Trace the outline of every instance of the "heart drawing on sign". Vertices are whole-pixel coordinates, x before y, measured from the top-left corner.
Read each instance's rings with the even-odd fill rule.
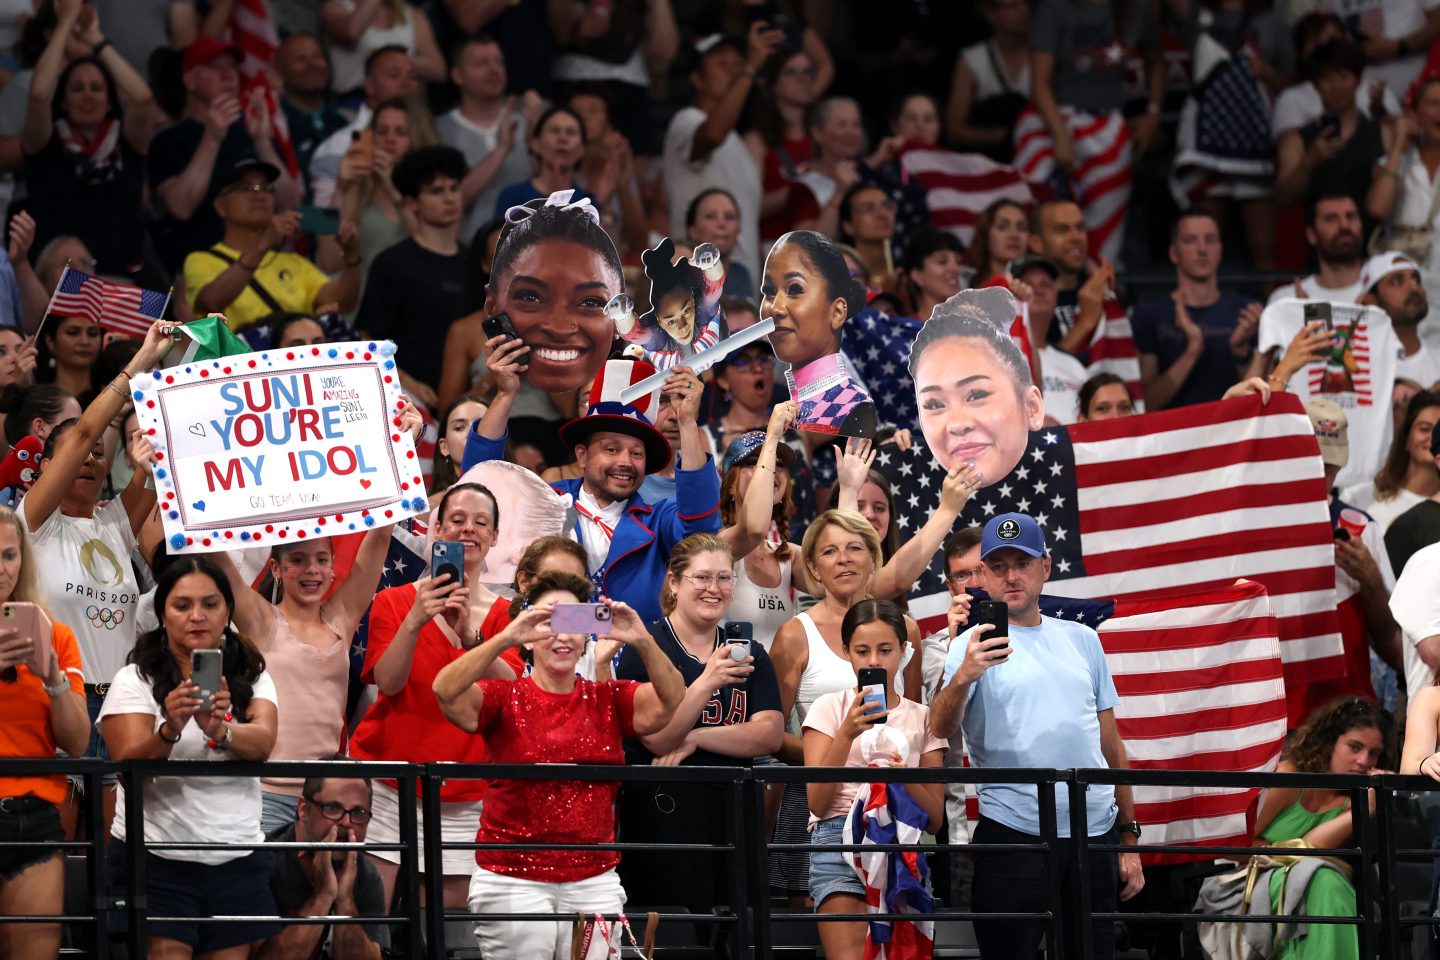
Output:
[[[197,510],[203,512],[206,506],[205,501],[199,500],[192,503],[192,507]]]
[[[371,481],[363,478],[359,481],[363,489],[369,489],[371,485]]]
[[[188,426],[188,431],[193,435],[200,437],[206,437],[206,431],[202,423],[196,423]]]

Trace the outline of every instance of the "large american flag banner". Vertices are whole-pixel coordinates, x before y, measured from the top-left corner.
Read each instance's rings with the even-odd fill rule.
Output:
[[[957,152],[940,147],[909,143],[900,154],[901,169],[925,188],[931,224],[953,234],[968,248],[971,244],[977,219],[990,204],[1001,199],[1010,199],[1029,209],[1035,198],[1025,178],[1013,167],[1001,164],[981,154]]]
[[[1343,675],[1344,662],[1335,611],[1335,557],[1322,467],[1310,423],[1295,395],[1279,392],[1265,406],[1254,396],[1121,419],[1042,429],[1031,434],[1028,449],[1011,475],[977,492],[957,522],[978,525],[997,514],[1015,510],[1033,515],[1046,531],[1053,564],[1047,594],[1122,601],[1151,599],[1171,591],[1221,589],[1244,577],[1264,584],[1273,605],[1287,689]],[[920,528],[938,497],[943,473],[922,443],[902,455],[884,447],[876,463],[895,484],[894,507],[902,538]],[[948,596],[938,562],[926,571],[911,592],[910,609],[926,633],[942,628]]]
[[[46,311],[60,316],[83,319],[111,331],[143,339],[153,323],[163,315],[171,294],[147,290],[127,284],[109,282],[66,266]]]
[[[914,913],[915,921],[872,920],[868,925],[863,960],[929,960],[933,951],[933,921],[920,919],[934,914],[934,901],[927,888],[928,866],[921,849],[929,818],[903,784],[874,782],[862,785],[847,817],[843,842],[849,844],[914,844],[914,849],[903,851],[856,850],[846,854],[865,889],[866,913]]]
[[[240,67],[246,93],[258,89],[265,99],[270,118],[271,132],[288,172],[293,176],[299,175],[299,168],[286,118],[267,73],[279,44],[279,35],[267,0],[235,0],[227,30],[228,39],[242,51],[243,57]]]
[[[1131,769],[1272,772],[1287,731],[1287,703],[1277,627],[1264,586],[1244,579],[1227,586],[1201,591],[1170,591],[1149,600],[1095,601],[1041,595],[1040,605],[1043,615],[1079,622],[1097,629],[1120,700],[1115,713]],[[1250,841],[1250,811],[1259,788],[1134,787],[1137,820],[1145,825],[1145,843],[1197,846],[1244,846]],[[1147,865],[1178,862],[1195,858],[1182,854],[1143,855]],[[972,824],[978,817],[978,797],[967,796],[966,811]]]

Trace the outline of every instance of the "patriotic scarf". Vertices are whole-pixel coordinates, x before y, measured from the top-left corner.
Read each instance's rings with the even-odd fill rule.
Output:
[[[921,916],[934,914],[934,902],[928,887],[928,867],[919,848],[929,817],[902,784],[863,783],[846,821],[845,844],[916,844],[918,849],[903,852],[853,851],[846,853],[865,888],[867,913],[907,913]],[[868,926],[863,960],[930,960],[933,948],[933,921],[919,920],[909,921],[874,920]]]

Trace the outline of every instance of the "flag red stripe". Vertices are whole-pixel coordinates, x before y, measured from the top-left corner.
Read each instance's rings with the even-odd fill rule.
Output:
[[[1085,555],[1084,563],[1087,575],[1103,575],[1175,563],[1196,563],[1200,561],[1235,557],[1240,546],[1246,552],[1319,545],[1334,542],[1330,529],[1317,524],[1308,524],[1295,529],[1274,528],[1240,533],[1228,532],[1212,536],[1158,543],[1136,543],[1133,548]]]
[[[1094,463],[1076,463],[1077,486],[1086,487],[1122,482],[1157,480],[1210,471],[1231,465],[1295,459],[1318,455],[1318,446],[1313,436],[1278,436],[1231,443],[1195,447],[1187,450],[1170,452],[1163,456],[1144,456],[1120,460],[1106,460]],[[1307,490],[1293,498],[1295,503],[1313,500],[1312,491]]]
[[[1278,739],[1275,743],[1264,743],[1224,750],[1210,751],[1201,751],[1164,760],[1155,760],[1132,764],[1135,768],[1171,770],[1247,771],[1262,768],[1268,764],[1279,754],[1281,744]],[[1276,719],[1284,718],[1285,712],[1282,704],[1277,712]]]
[[[1137,818],[1147,824],[1173,823],[1193,819],[1220,817],[1245,812],[1252,806],[1259,791],[1258,789],[1236,794],[1200,794],[1164,802],[1136,804]]]
[[[1113,678],[1118,692],[1123,696],[1162,695],[1202,690],[1221,691],[1235,684],[1271,681],[1282,678],[1281,662],[1271,659],[1238,662],[1219,666],[1179,671],[1171,670],[1142,674],[1117,675]],[[1107,652],[1111,652],[1111,644],[1107,639],[1106,646]]]
[[[1111,654],[1148,652],[1167,650],[1174,647],[1193,648],[1216,646],[1242,639],[1250,639],[1267,636],[1269,629],[1273,629],[1270,616],[1261,616],[1181,628],[1161,627],[1131,630],[1119,629],[1109,622],[1101,626],[1106,651]]]
[[[1142,718],[1117,718],[1117,726],[1124,740],[1131,741],[1170,739],[1206,731],[1233,730],[1276,720],[1285,717],[1284,704],[1276,701],[1253,704],[1241,704],[1188,712],[1182,715],[1147,716]]]
[[[1310,502],[1325,494],[1323,479],[1315,479],[1272,484],[1250,484],[1219,489],[1177,498],[1138,502],[1116,507],[1093,507],[1080,512],[1081,534],[1123,530],[1180,520],[1208,517],[1236,510],[1264,508]]]

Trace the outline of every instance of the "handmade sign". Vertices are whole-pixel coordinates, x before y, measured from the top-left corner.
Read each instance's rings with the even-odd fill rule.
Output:
[[[392,522],[429,510],[411,436],[398,428],[399,379],[390,342],[352,342],[236,355],[187,363],[135,378],[131,384],[139,424],[156,449],[155,482],[168,548],[173,552],[206,552],[349,532]]]

